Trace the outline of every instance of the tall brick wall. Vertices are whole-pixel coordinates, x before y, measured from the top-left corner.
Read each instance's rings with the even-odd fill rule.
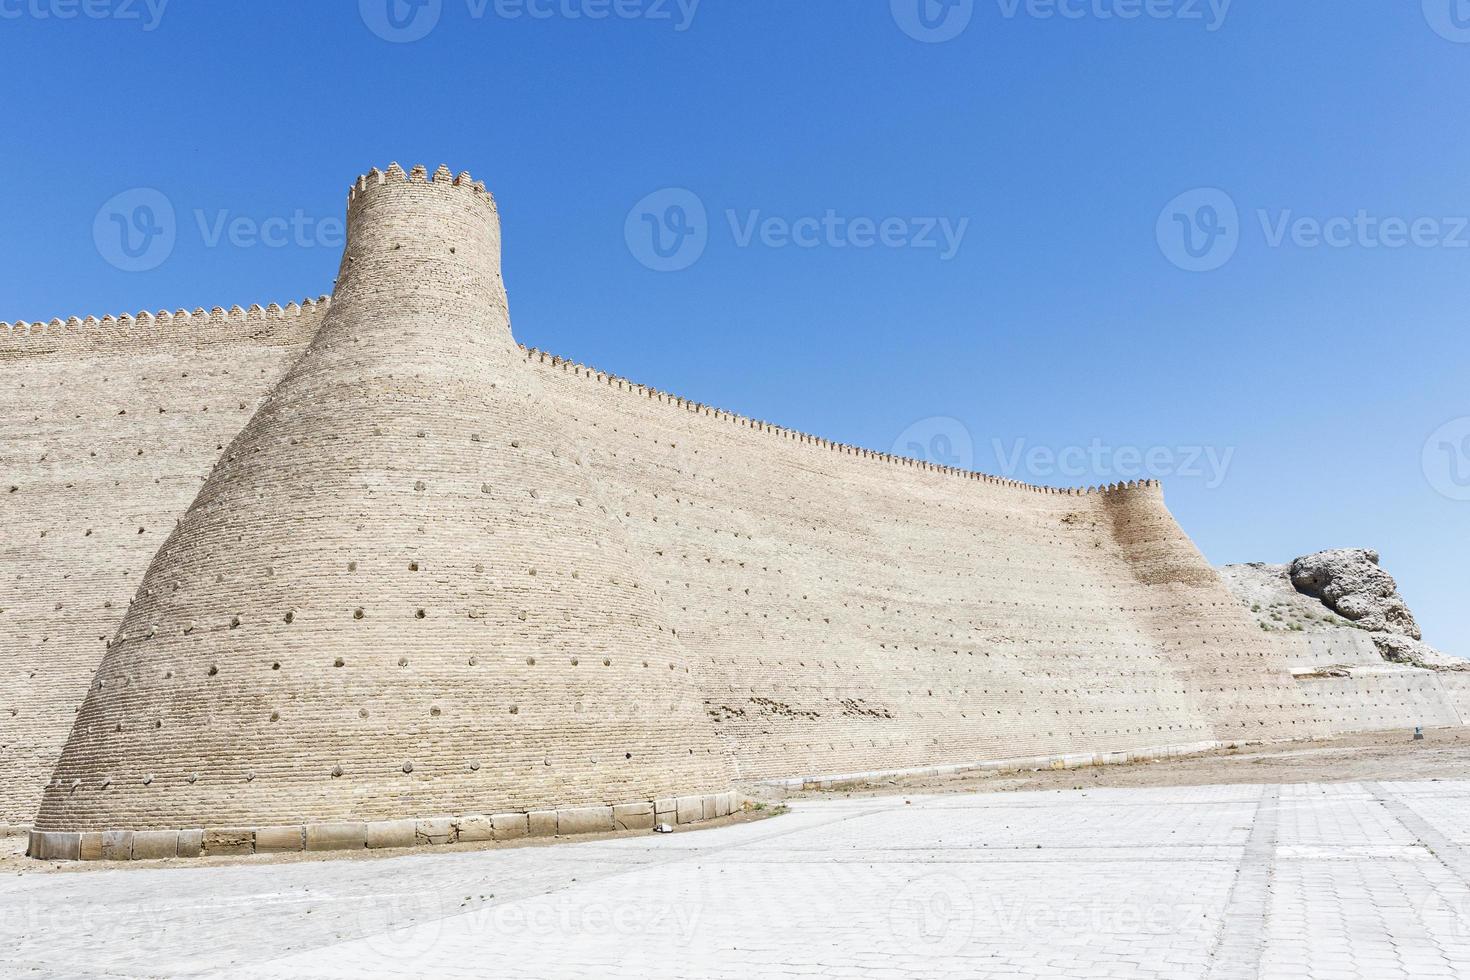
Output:
[[[56,551],[6,527],[3,558],[18,587],[0,629],[34,683],[11,702],[25,715],[77,720],[55,774],[56,730],[32,748],[23,723],[6,730],[6,766],[32,788],[52,777],[37,826],[52,830],[258,825],[599,804],[721,790],[730,780],[902,768],[979,760],[1322,734],[1323,722],[1169,514],[1155,484],[1088,492],[1049,491],[881,456],[717,411],[513,345],[499,271],[499,230],[491,197],[464,179],[394,170],[358,181],[349,206],[350,244],[326,320],[280,318],[294,329],[223,329],[214,347],[156,329],[157,355],[117,338],[99,362],[18,336],[0,370],[33,383],[85,377],[102,362],[135,403],[187,397],[205,364],[235,372],[209,388],[236,413],[188,416],[186,437],[133,415],[134,436],[180,452],[92,462],[93,481],[110,478],[113,510],[148,508],[157,536],[101,561],[83,540]],[[111,407],[75,412],[61,396],[36,411],[73,449],[107,436]],[[51,602],[77,603],[76,636],[48,657]],[[100,523],[110,504],[98,495],[54,523]],[[72,578],[107,567],[106,588],[77,589]],[[33,791],[13,793],[7,805],[20,823]],[[23,456],[37,444],[17,432],[4,449]]]
[[[493,199],[466,179],[397,172],[362,182],[350,203],[347,255],[330,310],[312,342],[235,440],[159,552],[92,683],[35,822],[42,831],[245,827],[609,804],[726,790],[730,784],[726,757],[699,703],[688,661],[615,515],[603,505],[572,431],[546,405],[510,334],[499,264],[499,227]]]
[[[1304,737],[1325,732],[1264,635],[1252,625],[1166,509],[1157,484],[1064,494],[879,456],[686,402],[534,351],[528,355],[560,410],[589,432],[593,467],[649,564],[683,640],[701,665],[704,701],[743,778],[868,771],[980,760],[1173,745],[1225,739]]]
[[[199,489],[213,464],[318,327],[325,304],[312,301],[269,309],[189,311],[11,326],[0,330],[0,517],[0,704],[0,825],[29,825],[81,699],[154,554]]]

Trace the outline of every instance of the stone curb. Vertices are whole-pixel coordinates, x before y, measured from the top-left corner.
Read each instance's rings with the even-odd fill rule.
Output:
[[[500,841],[532,837],[563,837],[631,830],[650,830],[658,823],[688,825],[725,817],[740,810],[745,802],[740,793],[731,792],[602,806],[576,807],[516,813],[365,822],[345,821],[249,828],[216,828],[167,831],[114,830],[78,832],[28,831],[27,857],[53,861],[148,860],[248,854],[273,854],[415,847],[464,842]]]
[[[925,777],[991,770],[1062,770],[1182,757],[1233,747],[1242,743],[1235,741],[1206,741],[1201,742],[1134,750],[1026,757],[934,766],[825,775],[813,775],[753,781],[754,785],[787,789],[826,790],[851,786],[877,779],[914,776]]]

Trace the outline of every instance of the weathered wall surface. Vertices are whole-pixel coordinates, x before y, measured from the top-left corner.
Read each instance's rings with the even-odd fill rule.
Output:
[[[325,305],[312,300],[301,306],[187,312],[16,325],[0,329],[0,514],[0,648],[5,682],[0,687],[0,825],[29,825],[81,699],[154,554],[200,487],[217,458],[315,331]]]
[[[1464,724],[1466,718],[1441,680],[1451,676],[1421,669],[1385,667],[1369,672],[1354,672],[1348,677],[1303,677],[1298,680],[1304,694],[1329,722],[1334,733],[1399,730],[1416,727],[1455,726]]]
[[[449,174],[406,178],[400,171],[362,182],[349,206],[349,249],[330,309],[310,345],[233,442],[157,554],[87,694],[37,816],[38,831],[245,828],[610,805],[726,791],[730,781],[725,755],[696,695],[689,665],[615,517],[604,506],[561,415],[547,410],[510,332],[499,268],[499,227],[494,202],[484,190]]]
[[[1248,738],[1292,738],[1321,732],[1266,638],[1254,629],[1165,508],[1157,485],[1072,495],[1055,493],[888,459],[688,403],[539,353],[530,354],[549,394],[589,435],[594,471],[648,562],[684,644],[697,656],[705,704],[744,778],[918,767],[939,763]]]
[[[48,710],[64,727],[87,692],[37,825],[54,830],[138,829],[401,817],[599,803],[720,790],[729,780],[906,768],[948,763],[1325,733],[1325,721],[1168,513],[1156,484],[1078,493],[1046,491],[881,456],[729,415],[513,346],[498,271],[498,229],[489,197],[455,181],[390,173],[359,184],[349,214],[353,235],[330,317],[271,334],[225,330],[217,347],[170,340],[126,363],[128,392],[171,398],[161,419],[183,410],[200,364],[228,367],[240,387],[206,386],[234,415],[189,415],[187,437],[149,425],[151,444],[192,450],[93,463],[118,509],[147,507],[158,535],[110,558],[106,589],[75,590],[70,574],[99,574],[85,551],[58,555],[5,528],[5,551],[27,618],[6,637],[39,682],[14,703],[31,717]],[[114,407],[72,414],[60,395],[41,412],[78,448],[107,434]],[[69,602],[83,596],[64,666],[47,672],[45,601]],[[96,366],[62,350],[16,358],[61,378],[86,377]],[[52,748],[5,758],[19,776],[45,782]],[[88,693],[104,637],[115,640]],[[110,513],[101,497],[71,515]],[[35,441],[19,436],[6,452],[28,453]]]

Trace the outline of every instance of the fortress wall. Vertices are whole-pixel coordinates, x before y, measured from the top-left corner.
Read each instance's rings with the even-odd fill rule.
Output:
[[[1318,668],[1326,666],[1360,666],[1381,667],[1385,662],[1370,634],[1364,631],[1348,629],[1335,629],[1329,632],[1276,632],[1269,634],[1281,649],[1286,663],[1291,668]]]
[[[309,301],[281,307],[148,314],[0,325],[0,516],[0,649],[5,650],[0,698],[0,826],[29,824],[84,693],[155,552],[198,490],[217,457],[315,331],[326,304]]]
[[[349,207],[349,245],[331,308],[310,344],[232,443],[153,561],[83,703],[35,822],[41,835],[115,830],[169,832],[194,828],[269,837],[277,826],[350,825],[360,848],[366,823],[615,805],[680,796],[718,801],[729,784],[727,761],[693,687],[690,665],[664,615],[660,597],[598,492],[562,414],[549,410],[510,335],[499,261],[499,226],[493,199],[465,176],[394,170],[359,181]]]
[[[349,208],[350,241],[332,307],[207,317],[211,328],[182,336],[134,323],[113,337],[60,324],[9,332],[10,344],[58,344],[23,356],[60,393],[34,411],[57,428],[70,460],[109,435],[118,455],[95,458],[80,513],[97,532],[124,507],[147,533],[104,560],[6,531],[4,555],[28,618],[0,621],[33,684],[17,703],[66,727],[108,636],[113,638],[56,769],[37,826],[56,833],[394,820],[444,814],[574,807],[720,792],[732,777],[751,780],[1325,734],[1332,704],[1289,679],[1287,656],[1253,625],[1168,512],[1157,484],[1058,492],[884,456],[721,412],[513,345],[498,266],[499,230],[491,198],[465,177],[392,171],[359,180]],[[68,393],[98,370],[130,392],[127,417]],[[77,603],[76,636],[61,647],[41,596]],[[5,757],[21,780],[44,781],[53,747]],[[20,435],[3,444],[10,454],[36,445]],[[30,744],[19,721],[6,744]]]
[[[1426,727],[1462,725],[1470,715],[1464,713],[1463,682],[1454,676],[1410,668],[1358,674],[1347,677],[1301,677],[1298,683],[1304,695],[1330,723],[1334,734]],[[1456,694],[1447,694],[1446,682]]]
[[[1451,706],[1455,711],[1462,724],[1470,724],[1470,673],[1438,673],[1440,686]]]
[[[1048,492],[843,447],[667,396],[537,352],[528,353],[550,398],[588,434],[595,474],[651,568],[685,646],[696,659],[704,702],[744,779],[879,770],[990,759],[1193,743],[1218,739],[1303,737],[1322,732],[1267,640],[1249,622],[1168,513],[1156,485],[1091,493]]]

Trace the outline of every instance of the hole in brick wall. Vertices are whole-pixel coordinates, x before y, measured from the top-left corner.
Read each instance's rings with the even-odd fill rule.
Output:
[[[518,715],[518,706],[513,706],[509,710],[510,715]]]
[[[441,709],[437,707],[432,707],[430,711],[431,717],[440,717],[442,713]]]
[[[402,766],[402,771],[405,773],[412,773],[414,770],[414,766],[412,762],[405,762]]]
[[[362,620],[365,615],[365,610],[361,608],[356,608],[358,609],[354,610],[353,617],[356,620]]]
[[[365,719],[369,717],[369,713],[367,709],[359,709],[359,718]]]
[[[412,572],[416,572],[420,571],[419,564],[417,561],[409,563],[409,570]]]
[[[218,667],[214,665],[211,665],[208,670],[208,676],[216,676],[218,673]]]
[[[526,663],[533,666],[536,664],[536,659],[533,657],[528,657]]]
[[[275,711],[272,711],[269,718],[270,722],[278,722],[280,717],[279,713]]]
[[[348,562],[347,569],[350,572],[356,572],[358,567],[358,563],[356,561]]]
[[[341,658],[336,658],[334,662],[334,666],[340,668],[345,666],[345,661]]]
[[[340,765],[338,766],[334,766],[331,771],[331,775],[335,778],[343,776],[343,769]]]
[[[410,663],[406,657],[400,657],[397,664],[401,667],[406,667]]]
[[[426,618],[426,611],[423,609],[418,609],[415,614],[415,618],[421,620]]]

